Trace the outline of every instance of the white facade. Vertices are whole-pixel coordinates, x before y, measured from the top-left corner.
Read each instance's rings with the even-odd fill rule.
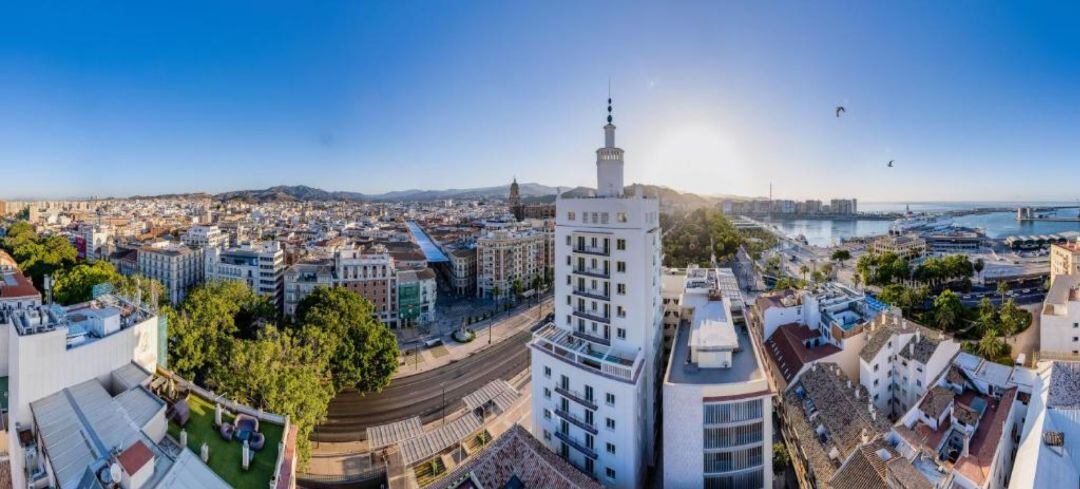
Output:
[[[554,451],[608,487],[642,487],[646,468],[653,464],[654,454],[658,356],[661,352],[660,249],[659,207],[656,199],[645,198],[640,191],[630,198],[622,193],[622,151],[614,147],[614,125],[605,126],[606,146],[597,152],[598,198],[558,198],[555,237],[555,321],[535,333],[531,344],[534,434]]]
[[[663,384],[663,478],[665,487],[719,487],[772,488],[773,390],[763,368],[764,361],[745,324],[738,324],[732,314],[731,299],[723,296],[719,288],[719,269],[692,269],[687,272],[684,290],[679,300],[680,322]]]
[[[270,297],[278,307],[282,307],[284,299],[283,293],[284,287],[285,255],[279,243],[275,241],[252,244],[246,244],[239,247],[225,250],[214,247],[204,247],[205,281],[228,280],[243,281],[255,294]]]
[[[188,246],[198,248],[206,247],[219,248],[223,248],[229,244],[229,236],[216,226],[210,225],[197,225],[190,228],[181,234],[181,242]]]
[[[138,269],[140,274],[158,281],[166,288],[171,304],[179,304],[191,289],[203,282],[205,273],[204,266],[204,254],[183,244],[165,242],[158,242],[138,249]]]
[[[876,409],[895,418],[906,412],[922,398],[934,381],[949,365],[951,360],[960,350],[960,344],[949,337],[945,337],[939,332],[890,314],[882,314],[871,324],[868,333],[868,345],[860,355],[858,380],[867,390]]]
[[[0,313],[0,334],[6,347],[0,350],[0,369],[6,369],[9,380],[8,440],[13,487],[25,487],[24,460],[18,437],[18,426],[32,426],[33,417],[29,404],[65,388],[93,379],[109,384],[111,372],[134,362],[149,373],[157,369],[159,346],[157,315],[122,299],[106,296],[100,300],[69,307],[61,315],[45,306]]]
[[[1080,274],[1073,273],[1058,276],[1052,283],[1050,290],[1047,294],[1040,315],[1040,350],[1044,352],[1080,355]]]

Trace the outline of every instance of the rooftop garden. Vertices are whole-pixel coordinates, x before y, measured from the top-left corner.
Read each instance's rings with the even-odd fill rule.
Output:
[[[283,426],[261,421],[258,429],[266,438],[265,447],[260,451],[254,452],[248,471],[242,470],[242,442],[235,440],[227,441],[222,438],[214,424],[215,404],[196,395],[189,395],[187,400],[190,411],[190,418],[185,427],[188,437],[187,446],[198,455],[204,442],[209,446],[208,466],[229,484],[237,488],[251,488],[264,489],[268,487],[275,468],[278,452],[278,446],[283,437]],[[168,434],[179,441],[181,427],[171,420],[168,429]],[[223,414],[222,418],[223,422],[231,422],[234,416],[230,414]]]

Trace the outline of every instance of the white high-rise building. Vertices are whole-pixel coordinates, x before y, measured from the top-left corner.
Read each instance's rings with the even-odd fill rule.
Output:
[[[773,488],[772,453],[773,428],[772,399],[774,392],[763,367],[764,363],[758,343],[753,340],[743,318],[734,316],[732,308],[733,300],[724,293],[739,295],[737,283],[732,289],[724,283],[727,276],[718,268],[689,268],[678,301],[679,321],[663,386],[663,478],[665,487],[756,488]]]
[[[535,333],[531,346],[534,432],[548,447],[607,486],[623,488],[641,487],[646,470],[655,461],[657,377],[656,372],[661,350],[661,236],[658,200],[645,197],[640,188],[629,196],[623,190],[623,150],[614,146],[615,127],[611,122],[610,107],[604,147],[597,150],[598,193],[595,198],[559,198],[556,204],[555,257],[555,320]]]

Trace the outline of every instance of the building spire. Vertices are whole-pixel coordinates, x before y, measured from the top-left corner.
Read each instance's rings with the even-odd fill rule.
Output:
[[[612,96],[611,83],[611,79],[609,78],[608,94],[608,98],[607,100],[608,104],[607,111],[608,112],[607,119],[608,124],[613,124],[612,109],[613,111],[612,104]]]

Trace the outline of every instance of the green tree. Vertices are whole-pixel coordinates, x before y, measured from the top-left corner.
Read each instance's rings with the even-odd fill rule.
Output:
[[[790,463],[790,457],[785,442],[773,443],[773,458],[772,463],[774,475],[778,475],[782,473]]]
[[[210,368],[220,362],[228,353],[235,338],[254,337],[258,325],[275,319],[267,314],[267,299],[256,296],[245,283],[238,281],[218,281],[200,285],[192,290],[178,310],[167,309],[165,313],[169,322],[170,340],[169,356],[172,367],[183,376],[201,383],[205,380]]]
[[[804,264],[799,267],[799,269],[800,275],[803,281],[804,280],[805,281],[807,275],[810,271],[809,267]]]
[[[1026,322],[1030,320],[1027,312],[1018,307],[1013,299],[1008,299],[1001,307],[998,314],[1001,334],[1006,337],[1010,337],[1019,332],[1022,328],[1026,326]]]
[[[957,326],[963,315],[963,307],[957,294],[950,290],[946,289],[940,293],[934,301],[933,306],[934,320],[936,325],[943,330],[953,329]]]
[[[273,327],[267,327],[255,340],[229,340],[227,354],[216,363],[208,383],[218,392],[232,399],[259,409],[289,416],[290,420],[298,428],[297,445],[300,466],[305,467],[310,454],[310,435],[315,425],[325,420],[329,402],[336,393],[324,361],[309,347],[286,332],[282,332]]]
[[[399,349],[394,334],[374,317],[374,307],[369,301],[354,293],[341,288],[318,287],[298,304],[296,315],[302,340],[311,346],[318,357],[327,359],[329,372],[336,392],[348,387],[363,392],[378,392],[389,383],[398,366]]]
[[[851,257],[850,251],[846,249],[838,249],[833,252],[831,256],[831,260],[838,262],[843,266],[844,262],[850,259]]]
[[[1009,289],[1007,283],[1004,281],[999,281],[997,285],[997,291],[1000,296],[1000,300],[1004,305],[1005,296]]]
[[[13,257],[18,263],[21,270],[33,280],[35,286],[40,290],[44,290],[44,276],[54,275],[59,270],[75,264],[77,256],[77,251],[66,238],[59,236],[40,237],[21,226],[14,237],[5,238],[5,246],[10,243],[15,246],[10,250]]]
[[[991,329],[984,332],[982,336],[975,345],[975,352],[987,359],[994,361],[999,361],[1002,357],[1008,353],[1009,347],[999,339],[995,330]]]
[[[973,268],[976,274],[981,278],[981,273],[985,267],[985,262],[983,258],[979,258],[973,263]]]
[[[515,278],[512,283],[512,292],[514,299],[519,298],[522,292],[522,283],[520,278]]]
[[[69,268],[58,271],[55,278],[55,284],[53,290],[53,296],[55,301],[63,305],[67,305],[89,301],[92,297],[92,289],[95,285],[107,283],[118,284],[124,279],[109,262],[103,261],[98,261],[91,264],[81,263]]]
[[[980,303],[978,310],[979,323],[982,331],[992,330],[998,328],[998,313],[989,298],[985,297],[980,301]]]
[[[1,242],[4,249],[12,254],[16,248],[28,242],[32,242],[37,240],[37,234],[34,227],[26,221],[18,221],[7,228],[5,236]]]

